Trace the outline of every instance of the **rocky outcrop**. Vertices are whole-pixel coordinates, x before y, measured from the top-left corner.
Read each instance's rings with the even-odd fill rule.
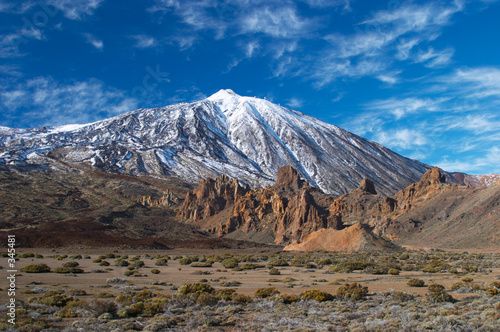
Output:
[[[192,191],[188,192],[178,214],[181,218],[195,221],[202,220],[214,215],[232,205],[240,197],[246,194],[250,189],[246,186],[241,186],[237,179],[230,179],[225,175],[221,175],[216,179],[210,178],[200,181],[199,185]]]
[[[307,186],[308,186],[307,181],[301,179],[299,173],[295,169],[290,166],[286,166],[279,169],[278,172],[277,179],[273,187],[279,190],[293,190],[295,191]]]
[[[394,197],[398,203],[398,208],[400,213],[410,210],[414,204],[418,204],[418,202],[424,201],[429,199],[441,192],[445,188],[450,186],[445,185],[446,178],[436,166],[425,173],[419,182],[410,185],[397,193]]]
[[[179,197],[174,193],[167,189],[160,198],[156,199],[155,199],[150,196],[142,196],[139,200],[138,198],[138,203],[139,203],[145,206],[158,207],[169,207],[176,206],[179,202]]]
[[[314,196],[323,199],[328,196],[309,186],[306,180],[301,179],[299,173],[291,167],[283,167],[278,172],[278,178],[275,184],[264,189],[250,190],[236,185],[237,181],[233,179],[229,180],[225,175],[216,180],[208,179],[200,182],[196,189],[188,193],[185,200],[178,213],[181,218],[205,226],[205,230],[218,236],[233,236],[237,234],[246,238],[261,234],[261,238],[267,238],[278,244],[285,244],[291,242],[300,242],[306,236],[312,232],[328,226],[326,206],[319,206]],[[339,223],[331,222],[334,226]]]
[[[302,243],[289,245],[284,248],[285,251],[306,251],[321,250],[347,252],[358,251],[382,251],[399,249],[394,243],[372,233],[366,225],[357,224],[341,230],[327,229],[322,229],[312,233],[307,236]]]
[[[295,243],[300,242],[309,234],[319,229],[327,227],[327,220],[326,215],[322,214],[316,204],[313,197],[308,189],[301,189],[297,195],[291,199],[285,211],[278,219],[275,228],[275,243],[278,244]]]
[[[236,180],[223,177],[202,181],[198,187],[187,195],[179,213],[186,221],[197,223],[202,229],[220,237],[225,237],[286,245],[286,250],[315,250],[319,249],[337,251],[378,250],[395,249],[391,242],[402,243],[428,243],[424,241],[415,241],[416,234],[424,234],[435,243],[445,243],[448,247],[458,243],[469,244],[480,236],[489,239],[486,243],[492,243],[499,237],[490,224],[500,224],[498,197],[486,194],[498,191],[498,186],[492,185],[483,191],[463,186],[446,184],[446,179],[438,168],[434,168],[425,173],[420,181],[409,186],[390,197],[378,196],[374,181],[363,179],[357,188],[339,197],[328,196],[309,186],[293,168],[285,167],[278,172],[278,179],[275,185],[263,189],[251,190],[240,186]],[[472,225],[481,224],[473,232],[468,230],[466,221]],[[445,240],[447,234],[456,234],[457,241]],[[489,229],[488,234],[483,234],[482,229]],[[466,235],[475,234],[474,239]],[[476,197],[472,202],[468,197]]]

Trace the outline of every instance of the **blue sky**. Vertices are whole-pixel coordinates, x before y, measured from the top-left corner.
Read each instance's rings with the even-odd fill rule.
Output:
[[[109,0],[52,0],[34,1],[0,0],[0,126],[21,128],[91,122],[142,107],[153,107],[202,99],[223,88],[233,89],[238,94],[265,98],[323,120],[380,143],[403,155],[451,171],[483,174],[500,171],[500,1],[490,0],[423,1],[290,0],[272,1],[251,0],[199,1],[184,0],[115,1]]]

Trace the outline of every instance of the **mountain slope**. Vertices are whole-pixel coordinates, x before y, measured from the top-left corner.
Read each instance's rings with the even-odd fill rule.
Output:
[[[284,166],[292,166],[312,185],[332,194],[345,193],[356,187],[365,176],[376,183],[379,192],[389,195],[418,180],[429,167],[417,161],[406,158],[378,144],[316,119],[258,98],[242,97],[229,90],[222,90],[207,99],[192,103],[183,103],[160,108],[141,109],[91,124],[22,130],[3,128],[0,132],[0,165],[46,165],[48,157],[71,163],[87,163],[105,172],[132,174],[144,173],[177,176],[191,183],[210,177],[226,174],[252,186],[264,186],[272,184],[276,178],[278,169]]]

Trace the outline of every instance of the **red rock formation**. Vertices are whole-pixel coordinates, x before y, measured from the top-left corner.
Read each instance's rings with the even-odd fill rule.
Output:
[[[276,189],[287,190],[297,190],[302,188],[308,186],[307,181],[301,179],[299,173],[293,168],[289,166],[286,166],[279,169],[278,172],[277,179],[273,187]]]
[[[179,216],[183,219],[188,219],[196,221],[205,219],[233,205],[238,198],[248,192],[248,187],[244,187],[240,185],[237,179],[229,179],[226,175],[222,175],[216,179],[210,178],[200,181],[199,185],[192,191],[188,192],[182,205],[179,211]]]

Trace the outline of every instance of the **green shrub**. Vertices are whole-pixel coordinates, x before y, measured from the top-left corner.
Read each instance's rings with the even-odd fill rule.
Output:
[[[291,304],[296,302],[299,301],[299,297],[295,296],[297,295],[291,295],[284,294],[280,295],[280,301],[284,303],[285,304]]]
[[[71,267],[67,267],[61,266],[63,267],[58,267],[52,270],[52,272],[57,273],[66,274],[73,273],[71,274],[76,274],[83,273],[84,271],[84,270],[80,268]]]
[[[279,290],[278,290],[274,287],[268,287],[266,288],[261,288],[257,289],[254,293],[256,297],[263,298],[265,298],[270,297],[275,295],[280,294]]]
[[[437,284],[432,284],[428,286],[428,288],[429,293],[427,295],[427,299],[431,302],[454,302],[454,298],[445,291],[445,287],[441,285]]]
[[[450,286],[450,289],[455,291],[456,290],[461,289],[459,288],[465,287],[465,284],[462,282],[456,282]]]
[[[51,271],[50,269],[47,265],[42,263],[43,264],[32,264],[27,266],[23,268],[21,268],[21,271],[27,273],[46,273]]]
[[[408,253],[404,253],[400,255],[399,258],[401,260],[408,260],[410,256],[409,255]]]
[[[189,265],[192,267],[198,267],[203,268],[208,267],[212,267],[213,262],[194,262]]]
[[[399,273],[399,270],[392,268],[388,270],[388,274],[393,275],[399,275],[400,271]]]
[[[88,304],[88,309],[95,317],[99,317],[101,315],[105,313],[108,313],[112,315],[112,316],[116,315],[118,307],[114,301],[97,299],[92,301]]]
[[[299,297],[303,300],[313,300],[321,302],[326,301],[330,301],[334,299],[334,297],[330,294],[326,292],[320,290],[314,289],[310,290],[307,290],[303,292]]]
[[[366,263],[360,262],[352,261],[350,262],[343,262],[338,264],[334,264],[329,267],[329,271],[331,272],[344,273],[350,273],[356,270],[364,270],[370,266],[372,265]]]
[[[200,293],[196,300],[197,305],[198,304],[204,306],[213,306],[217,304],[219,300],[217,297],[212,294],[208,293]]]
[[[231,301],[237,304],[245,305],[251,302],[252,301],[251,297],[246,295],[240,294],[235,293],[232,297]]]
[[[499,294],[500,293],[498,289],[494,288],[489,288],[491,289],[486,290],[485,294],[489,296],[495,296]]]
[[[235,260],[237,259],[231,258],[227,258],[223,260],[222,261],[221,263],[224,268],[230,269],[238,267],[238,261]]]
[[[247,263],[244,264],[233,269],[233,270],[238,271],[247,270],[251,270],[259,268],[264,268],[265,266],[261,264]]]
[[[122,318],[136,317],[137,316],[143,312],[144,308],[144,303],[140,302],[136,303],[134,303],[119,310],[118,312],[118,316]]]
[[[493,287],[500,289],[500,281],[495,281],[491,283],[490,286]]]
[[[177,290],[177,294],[187,295],[195,293],[206,293],[213,294],[215,290],[209,284],[205,283],[198,283],[190,284],[192,283],[187,283],[183,285]]]
[[[102,266],[110,266],[110,263],[107,261],[104,260],[100,262],[99,265]]]
[[[115,264],[115,266],[121,267],[125,267],[130,265],[130,263],[126,260],[122,258],[118,258],[120,259],[116,259]]]
[[[146,264],[141,260],[134,260],[133,262],[133,266],[136,268],[140,268],[144,266]]]
[[[70,261],[65,263],[61,266],[64,267],[75,267],[79,266],[79,263],[75,261]]]
[[[230,301],[235,293],[237,291],[234,289],[220,289],[222,290],[218,290],[215,292],[215,296],[217,296],[217,298],[221,300]]]
[[[342,299],[349,299],[353,301],[357,301],[362,299],[365,298],[368,293],[368,288],[359,284],[355,282],[351,283],[346,283],[342,286],[339,287],[336,291],[336,296]]]
[[[193,262],[191,258],[187,257],[179,259],[179,261],[178,261],[180,265],[188,265],[192,263]]]
[[[45,304],[49,306],[51,306],[64,307],[69,301],[73,301],[73,297],[70,297],[64,294],[64,292],[60,290],[49,290],[41,296],[39,297],[34,297],[29,299],[28,302],[33,303],[38,303]]]
[[[425,286],[425,282],[423,280],[415,278],[408,280],[407,284],[411,287],[423,287]]]
[[[279,275],[282,273],[279,270],[273,267],[273,268],[270,269],[269,272],[270,275]]]
[[[267,264],[268,269],[269,268],[279,266],[289,266],[289,264],[287,260],[285,258],[281,257],[274,257],[276,258],[272,258]]]
[[[151,272],[151,273],[156,274],[160,274],[160,270],[156,269],[152,269]]]
[[[164,258],[159,258],[161,259],[157,259],[155,263],[156,266],[168,266],[168,260]]]

